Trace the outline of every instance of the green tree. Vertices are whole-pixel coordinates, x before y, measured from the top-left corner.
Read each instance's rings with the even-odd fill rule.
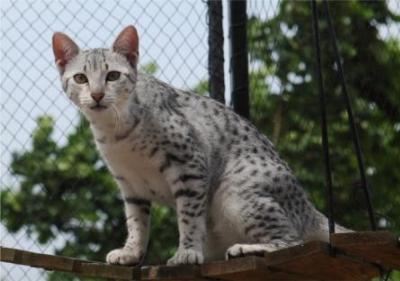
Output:
[[[101,261],[110,249],[120,246],[125,237],[125,228],[121,202],[115,185],[96,151],[86,122],[82,119],[63,145],[55,143],[51,136],[54,124],[50,117],[40,117],[32,139],[33,146],[30,150],[13,154],[11,172],[20,179],[19,187],[4,187],[1,196],[3,222],[11,233],[23,229],[37,236],[40,243],[46,243],[60,235],[66,238],[65,245],[56,250],[59,254]],[[314,55],[309,2],[282,1],[277,15],[264,21],[250,16],[248,29],[250,62],[255,66],[250,73],[251,107],[252,121],[277,144],[278,148],[295,172],[319,208],[325,210],[324,174],[321,150],[317,88],[312,78],[314,71]],[[380,25],[399,24],[400,18],[388,10],[385,2],[341,1],[330,4],[343,58],[347,82],[354,105],[367,167],[368,177],[373,189],[373,202],[380,222],[387,222],[390,229],[399,234],[400,200],[399,190],[400,174],[396,171],[400,163],[400,126],[398,109],[400,105],[400,81],[397,74],[400,67],[400,44],[398,38],[383,39],[378,32]],[[362,192],[359,187],[356,161],[352,146],[339,84],[333,71],[334,62],[326,22],[322,21],[321,26],[324,72],[329,107],[328,116],[335,194],[335,215],[339,222],[355,229],[368,229],[368,224]],[[161,262],[171,255],[177,242],[175,218],[171,210],[156,205],[152,212],[153,225],[148,262]],[[53,280],[72,279],[72,276],[50,275]],[[205,82],[201,81],[196,89],[206,91]]]
[[[315,58],[313,44],[310,2],[282,1],[277,15],[264,22],[256,17],[250,17],[248,27],[250,62],[254,67],[250,73],[251,105],[251,114],[253,122],[268,135],[272,137],[283,157],[287,160],[319,209],[326,210],[326,197],[320,133],[320,111],[317,84],[313,79]],[[400,65],[400,50],[399,33],[394,37],[384,38],[378,30],[391,25],[399,26],[400,18],[389,10],[385,1],[339,1],[329,2],[343,60],[347,84],[357,118],[356,121],[366,162],[368,179],[372,187],[372,200],[380,228],[387,227],[399,235],[400,199],[400,175],[397,170],[400,164],[400,113],[400,81],[397,76]],[[335,197],[334,213],[337,221],[354,229],[367,230],[369,226],[363,193],[360,187],[356,160],[347,122],[347,116],[339,82],[335,73],[334,58],[326,21],[322,16],[322,6],[319,1],[320,21],[324,81],[328,98],[328,122]],[[395,279],[400,281],[400,276],[398,272]]]
[[[249,47],[251,62],[258,66],[251,72],[251,107],[253,120],[265,133],[273,138],[283,156],[291,165],[305,187],[310,191],[313,200],[320,208],[325,209],[324,174],[321,151],[320,128],[320,111],[317,86],[314,80],[314,57],[310,2],[283,1],[276,16],[266,21],[262,21],[255,17],[249,18]],[[378,218],[386,220],[394,231],[400,232],[400,226],[397,219],[400,215],[400,200],[399,189],[400,175],[396,170],[400,163],[400,136],[399,132],[400,118],[398,110],[400,106],[400,82],[396,69],[400,69],[400,44],[398,38],[383,39],[379,34],[379,27],[400,22],[400,18],[389,11],[384,1],[338,1],[330,4],[333,19],[343,60],[347,83],[357,117],[357,125],[367,165],[367,172],[373,191],[373,201]],[[368,229],[368,220],[365,212],[363,194],[358,182],[357,164],[347,123],[347,116],[338,79],[334,72],[334,59],[326,22],[321,14],[321,42],[324,80],[328,97],[328,121],[335,194],[335,215],[340,222],[356,229]],[[280,85],[278,94],[268,81],[274,81]]]

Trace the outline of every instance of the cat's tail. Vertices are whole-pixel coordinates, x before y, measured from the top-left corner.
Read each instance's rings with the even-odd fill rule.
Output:
[[[320,212],[313,207],[312,213],[311,220],[306,226],[306,230],[305,228],[303,236],[305,241],[313,241],[317,240],[320,241],[329,242],[329,221],[327,217]],[[335,224],[335,233],[344,233],[353,232],[353,230],[344,227],[336,223]]]

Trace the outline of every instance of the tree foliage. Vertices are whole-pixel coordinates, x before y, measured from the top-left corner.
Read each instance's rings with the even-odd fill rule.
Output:
[[[122,202],[115,184],[96,151],[87,122],[81,119],[73,132],[69,134],[65,144],[56,143],[52,138],[54,122],[50,116],[38,117],[37,126],[32,136],[32,148],[26,151],[13,153],[11,171],[19,180],[19,186],[4,187],[1,193],[2,221],[11,233],[23,229],[37,237],[39,243],[49,243],[60,235],[65,238],[65,243],[56,250],[57,254],[103,261],[107,251],[122,245],[126,234]],[[320,111],[314,75],[314,54],[309,2],[283,1],[276,16],[264,21],[250,16],[248,29],[250,61],[253,66],[250,75],[252,121],[277,144],[279,150],[310,194],[313,202],[321,209],[325,209],[324,171],[322,159],[319,121]],[[397,170],[400,165],[400,116],[400,81],[397,76],[400,65],[400,44],[398,38],[384,38],[379,31],[381,26],[399,23],[399,17],[388,10],[385,1],[338,1],[330,4],[343,60],[347,83],[357,117],[357,124],[367,167],[368,179],[372,186],[374,207],[381,226],[386,226],[400,234],[400,226],[398,220],[400,216],[400,175]],[[359,185],[356,159],[348,127],[346,114],[339,83],[334,71],[335,67],[326,21],[321,20],[321,46],[323,51],[324,81],[327,88],[329,135],[335,194],[335,217],[344,225],[357,229],[368,229],[368,223],[362,191]],[[149,253],[146,263],[163,263],[173,252],[178,242],[175,217],[172,211],[166,207],[156,206],[152,210],[152,227]],[[72,280],[71,275],[50,275],[51,280]],[[195,88],[202,92],[206,91],[206,81],[200,81]],[[155,72],[155,64],[146,67],[147,72]]]
[[[273,138],[284,158],[288,161],[319,208],[325,209],[324,173],[320,133],[320,108],[316,82],[313,80],[315,69],[310,6],[310,2],[282,1],[277,16],[267,21],[261,21],[255,17],[249,18],[249,44],[251,63],[256,65],[251,74],[251,107],[253,120],[265,133]],[[400,226],[397,219],[400,215],[400,200],[399,189],[400,176],[395,167],[400,165],[400,136],[399,132],[400,118],[398,110],[400,106],[400,82],[396,69],[400,69],[400,46],[398,38],[383,39],[379,31],[380,27],[398,23],[400,18],[389,11],[384,1],[338,1],[330,4],[331,11],[343,60],[347,84],[357,118],[356,121],[366,162],[368,178],[373,189],[373,202],[380,224],[388,223],[393,230],[400,232]],[[338,220],[348,226],[357,229],[367,229],[369,225],[365,211],[365,202],[359,182],[357,163],[349,130],[343,97],[339,81],[334,70],[335,66],[331,43],[325,19],[320,12],[321,43],[324,81],[327,95],[329,136],[335,195],[335,215]]]

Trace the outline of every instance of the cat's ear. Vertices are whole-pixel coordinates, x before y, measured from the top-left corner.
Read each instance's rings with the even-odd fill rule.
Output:
[[[135,68],[138,61],[138,57],[139,53],[138,48],[138,34],[136,28],[133,26],[126,26],[118,36],[114,43],[113,42],[112,50],[126,57],[129,62],[130,62]]]
[[[60,72],[63,73],[65,69],[66,64],[79,53],[79,48],[72,39],[71,39],[66,35],[60,32],[55,32],[52,39],[53,50],[55,58],[56,64]]]

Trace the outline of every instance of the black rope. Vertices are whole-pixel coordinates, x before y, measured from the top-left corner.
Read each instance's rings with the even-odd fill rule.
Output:
[[[331,18],[329,10],[329,5],[327,0],[323,0],[325,15],[328,22],[328,26],[333,45],[335,58],[338,71],[337,70],[338,77],[341,83],[341,86],[346,105],[348,115],[348,119],[353,141],[357,159],[360,176],[361,180],[361,184],[364,191],[371,228],[372,230],[376,230],[376,226],[371,199],[370,191],[368,185],[365,172],[365,168],[363,156],[360,144],[358,132],[355,124],[353,112],[345,81],[343,68],[342,66],[341,59],[337,44],[337,40],[335,32]]]
[[[316,55],[316,68],[315,70],[318,82],[319,94],[320,99],[321,119],[322,142],[324,159],[325,169],[325,177],[327,188],[328,215],[329,225],[329,233],[331,234],[335,232],[335,227],[333,207],[333,197],[332,180],[329,147],[329,142],[327,130],[326,109],[325,91],[324,88],[322,71],[321,62],[320,39],[319,34],[319,22],[317,10],[316,5],[316,0],[311,1],[313,20],[313,28],[314,40]]]

